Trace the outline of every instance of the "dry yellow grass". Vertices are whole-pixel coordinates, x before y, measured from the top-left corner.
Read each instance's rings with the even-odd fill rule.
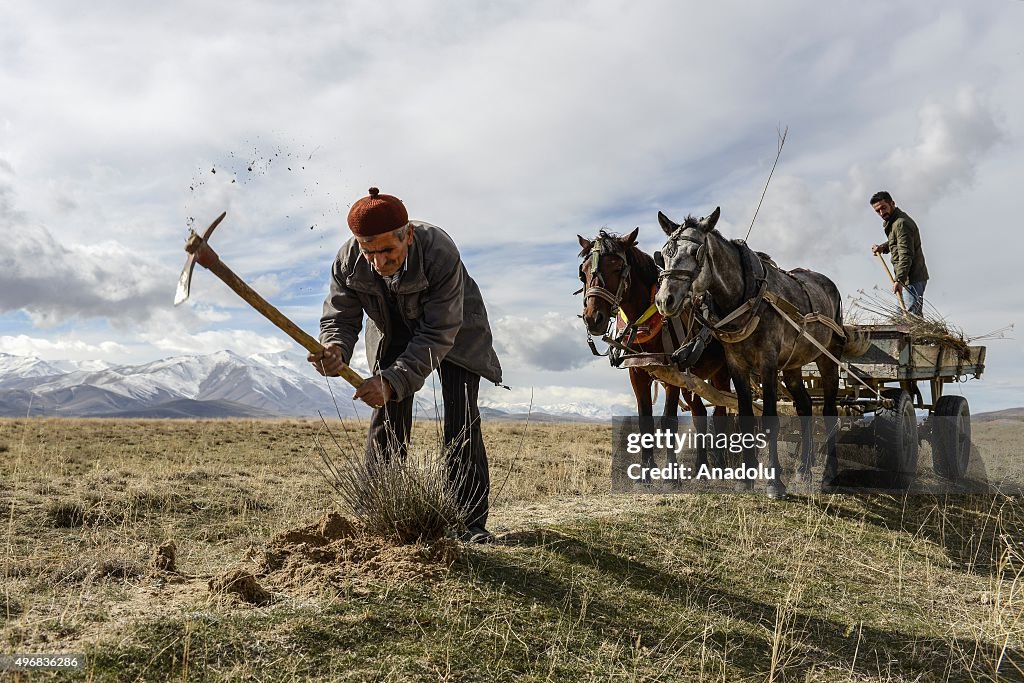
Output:
[[[389,680],[1020,680],[1024,642],[1024,556],[1021,502],[1015,498],[798,496],[778,505],[759,495],[608,495],[609,426],[565,423],[537,425],[487,423],[484,429],[492,466],[493,529],[506,535],[498,546],[466,547],[438,572],[322,572],[260,574],[260,558],[274,534],[308,524],[333,506],[319,471],[312,437],[322,428],[315,421],[126,421],[37,419],[0,422],[0,652],[86,652],[92,680],[378,679]],[[274,598],[264,607],[209,590],[209,581],[234,569],[253,572]],[[154,551],[168,539],[175,542],[177,574],[154,569]],[[365,427],[350,423],[348,436],[334,425],[339,441],[361,447]],[[417,442],[431,443],[436,424],[418,424]],[[975,442],[986,443],[988,429],[1015,429],[1000,423],[975,430]]]

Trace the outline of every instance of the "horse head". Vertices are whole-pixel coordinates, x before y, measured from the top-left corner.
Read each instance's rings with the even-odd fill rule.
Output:
[[[706,244],[708,235],[715,227],[720,216],[720,208],[716,208],[709,216],[699,219],[687,215],[682,224],[675,223],[659,211],[658,220],[668,239],[660,252],[654,256],[661,271],[659,275],[660,284],[655,299],[655,303],[660,313],[667,317],[679,316],[695,293],[703,291],[708,273],[706,268],[708,248]]]
[[[583,285],[584,303],[583,318],[589,333],[596,336],[603,335],[618,312],[625,294],[630,286],[630,263],[627,252],[636,245],[639,227],[624,237],[601,230],[595,239],[588,239],[578,236],[581,249],[579,256],[583,259],[579,268],[579,276]]]

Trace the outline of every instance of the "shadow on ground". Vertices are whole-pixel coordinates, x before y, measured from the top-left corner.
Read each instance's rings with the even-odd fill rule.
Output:
[[[780,617],[779,606],[717,586],[705,576],[673,574],[633,556],[626,556],[575,535],[546,528],[510,533],[499,539],[503,545],[544,549],[581,569],[595,571],[604,585],[619,587],[623,595],[621,600],[583,590],[577,582],[536,566],[526,566],[512,553],[480,552],[469,556],[466,567],[475,577],[499,589],[514,592],[525,602],[543,603],[579,618],[578,625],[592,630],[596,637],[614,640],[619,635],[630,635],[638,644],[664,652],[674,646],[691,647],[706,637],[718,652],[728,652],[728,666],[745,675],[762,676],[768,671],[773,654],[771,635]],[[784,639],[787,678],[800,681],[817,669],[844,670],[852,676],[902,676],[908,679],[983,680],[996,672],[985,672],[985,663],[999,654],[981,650],[978,642],[960,639],[934,638],[864,625],[858,628],[815,615],[797,612],[782,615],[784,626],[796,636]],[[878,522],[890,521],[897,512],[892,504],[877,505]],[[700,620],[685,620],[695,614],[705,614],[713,629],[709,636]],[[1004,660],[1022,663],[1021,652],[1012,649],[1003,653]],[[644,602],[663,605],[666,600],[671,609],[653,609]]]

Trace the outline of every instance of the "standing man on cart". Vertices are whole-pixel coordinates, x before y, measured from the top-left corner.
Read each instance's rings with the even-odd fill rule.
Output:
[[[893,292],[901,297],[907,312],[919,316],[923,315],[923,296],[929,276],[922,247],[919,229],[914,220],[902,210],[896,206],[889,191],[878,191],[870,199],[870,204],[875,212],[882,218],[887,242],[871,246],[873,254],[890,253],[894,272]]]

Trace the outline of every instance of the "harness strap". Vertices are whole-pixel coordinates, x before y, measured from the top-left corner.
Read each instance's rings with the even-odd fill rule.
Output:
[[[653,285],[651,289],[651,305],[634,321],[630,322],[624,311],[619,307],[617,315],[617,329],[622,331],[620,338],[629,338],[629,343],[643,344],[650,341],[663,331],[664,319],[658,312],[654,299],[657,291],[657,285]]]
[[[805,324],[807,323],[816,322],[824,325],[845,341],[846,335],[845,331],[833,318],[824,315],[818,312],[804,314],[795,306],[787,300],[768,291],[765,295],[765,300],[772,304],[777,310],[790,320],[798,320]]]
[[[597,285],[586,290],[586,298],[595,297],[607,301],[614,306],[618,307],[620,302],[617,296],[606,289]]]
[[[712,322],[703,316],[699,316],[700,321],[705,325],[710,328],[717,338],[724,343],[738,343],[745,340],[753,334],[760,322],[759,309],[763,300],[767,295],[767,280],[760,280],[760,285],[756,294],[717,322]],[[740,329],[726,331],[725,327],[749,312],[750,316]]]
[[[851,376],[876,396],[877,398],[882,399],[880,392],[866,383],[855,373],[850,371],[849,364],[841,361],[825,348],[825,346],[809,334],[788,315],[774,299],[766,297],[767,302],[774,307],[788,323],[816,347],[823,354],[844,370],[847,376]]]
[[[682,320],[678,317],[669,318],[669,325],[662,330],[662,337],[663,347],[666,354],[671,357],[683,344],[687,339],[687,334],[684,328]]]
[[[621,322],[626,326],[630,324],[635,325],[641,325],[657,313],[657,307],[653,302],[646,311],[634,321],[630,323],[624,312],[620,309],[618,314]]]

